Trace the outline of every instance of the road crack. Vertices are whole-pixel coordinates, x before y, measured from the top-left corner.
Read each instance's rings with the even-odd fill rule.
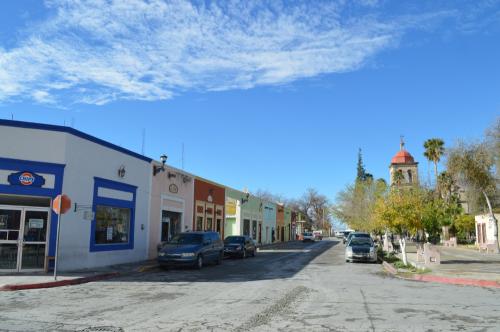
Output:
[[[375,332],[375,326],[374,328],[373,318],[369,310],[369,309],[365,294],[364,293],[361,289],[360,291],[361,295],[362,295],[364,308],[368,318],[370,322],[371,331],[374,332]]]
[[[284,296],[277,301],[272,305],[261,312],[253,316],[242,325],[235,329],[235,331],[247,331],[255,328],[260,326],[268,324],[275,316],[280,315],[287,311],[297,300],[307,293],[312,290],[308,288],[303,286],[297,286],[291,290]]]

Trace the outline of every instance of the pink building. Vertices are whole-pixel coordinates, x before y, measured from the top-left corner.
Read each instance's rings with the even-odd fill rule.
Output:
[[[194,195],[194,176],[181,170],[168,166],[164,166],[162,171],[161,163],[153,161],[153,165],[157,169],[157,173],[152,177],[151,194],[151,206],[149,220],[150,220],[149,243],[148,258],[153,259],[157,257],[158,245],[163,242],[170,240],[176,234],[187,231],[192,230]]]

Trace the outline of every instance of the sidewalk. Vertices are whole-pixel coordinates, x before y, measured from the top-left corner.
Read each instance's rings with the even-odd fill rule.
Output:
[[[151,266],[156,266],[156,261],[142,261],[140,262],[116,265],[68,272],[58,272],[57,281],[53,279],[53,272],[47,273],[42,272],[30,273],[8,274],[0,274],[0,291],[6,291],[23,290],[45,288],[58,287],[85,283],[113,278],[114,277],[139,273],[147,269]]]
[[[480,253],[476,250],[471,249],[437,246],[441,256],[441,264],[426,266],[432,272],[425,274],[415,276],[414,280],[427,281],[433,281],[447,283],[467,285],[484,286],[500,287],[500,254]],[[411,250],[415,248],[410,247],[407,254],[408,262],[419,268],[424,268],[423,263],[417,261],[416,250]]]

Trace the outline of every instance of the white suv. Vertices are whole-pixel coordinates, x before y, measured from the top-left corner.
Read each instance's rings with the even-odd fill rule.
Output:
[[[311,232],[306,232],[304,233],[303,234],[303,242],[305,242],[309,241],[314,242],[316,240],[315,235]]]

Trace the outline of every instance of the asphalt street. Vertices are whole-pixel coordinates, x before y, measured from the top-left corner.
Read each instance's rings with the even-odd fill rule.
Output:
[[[190,269],[156,270],[100,282],[58,288],[0,293],[0,331],[500,331],[500,290],[426,283],[396,279],[385,274],[379,264],[361,264],[345,263],[342,244],[334,240],[326,240],[314,243],[296,242],[261,251],[255,258],[225,260],[222,266],[208,266],[200,271]]]

